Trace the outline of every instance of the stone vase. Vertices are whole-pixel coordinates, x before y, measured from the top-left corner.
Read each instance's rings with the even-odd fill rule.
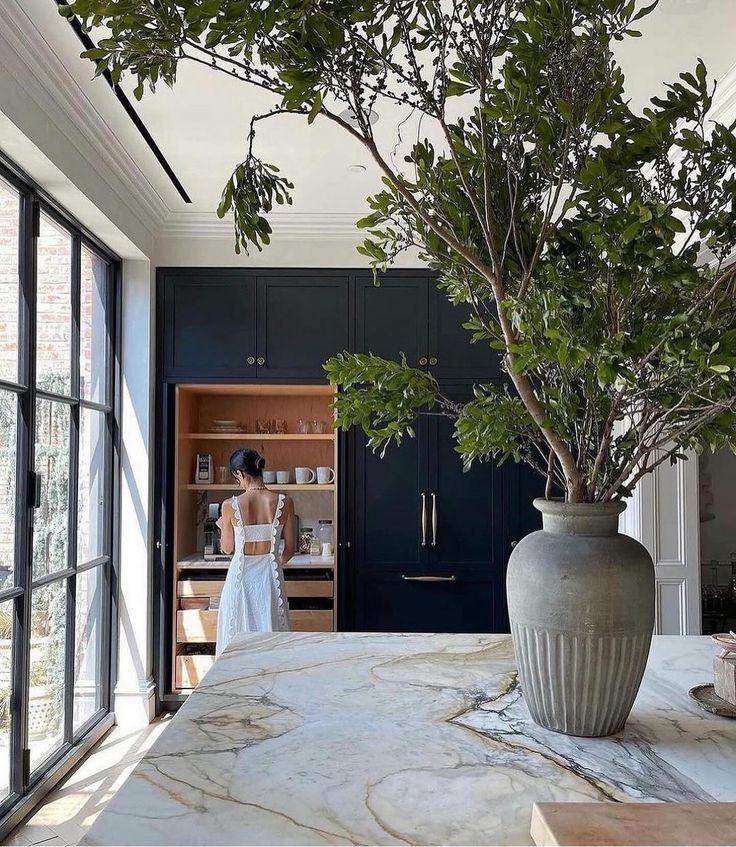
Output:
[[[507,575],[507,595],[511,627],[523,695],[534,721],[548,729],[575,736],[606,736],[622,731],[639,688],[647,660],[654,624],[654,567],[648,551],[634,539],[618,533],[618,518],[625,508],[624,503],[576,504],[538,499],[533,503],[543,516],[543,529],[524,537],[511,553]]]

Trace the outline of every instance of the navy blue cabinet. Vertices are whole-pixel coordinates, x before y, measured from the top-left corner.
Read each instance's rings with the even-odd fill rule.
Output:
[[[324,379],[323,363],[330,357],[348,348],[349,344],[348,286],[350,278],[344,274],[338,275],[317,272],[307,275],[270,275],[258,277],[257,336],[258,379]]]
[[[163,373],[168,379],[248,379],[310,381],[324,381],[323,362],[331,356],[349,347],[349,273],[332,271],[295,273],[261,272],[255,274],[238,270],[187,268],[172,268],[159,271],[159,285],[163,287],[164,312]]]
[[[415,631],[505,631],[507,627],[504,580],[511,543],[542,523],[530,502],[542,489],[542,481],[519,465],[477,464],[466,474],[454,447],[451,420],[436,417],[420,419],[414,439],[407,438],[400,447],[391,446],[384,460],[365,446],[364,434],[353,430],[343,444],[347,450],[341,462],[340,521],[341,560],[342,626],[353,629]],[[384,275],[378,287],[369,272],[352,270],[167,268],[158,270],[159,375],[164,383],[209,381],[324,382],[323,361],[342,350],[362,351],[397,360],[403,354],[411,366],[430,369],[447,393],[461,401],[469,397],[473,382],[501,380],[500,358],[483,343],[473,344],[463,325],[470,313],[466,306],[453,307],[428,271],[398,271]]]
[[[352,522],[352,546],[347,572],[349,589],[347,626],[361,631],[503,631],[507,629],[504,581],[513,525],[508,521],[507,508],[512,493],[523,496],[513,478],[517,468],[499,468],[491,463],[477,464],[467,473],[454,447],[452,420],[436,416],[419,418],[414,439],[406,438],[400,447],[390,445],[383,460],[368,447],[363,432],[351,432],[353,458],[349,480],[349,511]],[[427,368],[441,380],[443,392],[459,402],[472,397],[472,380],[493,380],[500,376],[498,355],[485,345],[470,345],[470,335],[462,326],[469,312],[463,307],[453,307],[430,276],[397,273],[376,287],[369,276],[355,279],[355,349],[395,359],[404,354],[412,367]]]
[[[194,269],[171,269],[159,273],[158,285],[163,287],[163,298],[165,318],[162,350],[164,376],[184,379],[197,378],[252,378],[256,376],[256,278],[239,272],[224,272],[220,270]]]
[[[369,353],[397,361],[403,353],[411,367],[423,367],[427,365],[429,354],[429,280],[423,276],[407,276],[385,277],[379,287],[375,285],[372,276],[360,276],[356,277],[354,298],[355,344],[357,352]]]
[[[482,340],[471,344],[472,334],[463,326],[472,316],[471,308],[465,304],[455,305],[448,300],[444,291],[437,288],[433,279],[431,282],[429,319],[430,323],[429,342],[430,369],[437,379],[444,380],[456,379],[463,380],[492,381],[501,378],[500,361],[499,352],[491,349],[487,343]]]

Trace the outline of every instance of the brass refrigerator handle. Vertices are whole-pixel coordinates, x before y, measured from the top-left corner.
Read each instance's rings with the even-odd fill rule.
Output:
[[[453,575],[445,576],[425,575],[413,576],[402,574],[402,580],[407,581],[434,582],[440,582],[455,581],[457,576]]]
[[[431,492],[432,502],[432,525],[433,535],[431,545],[432,547],[436,547],[437,541],[437,532],[438,514],[437,509],[436,496],[435,492]]]
[[[422,535],[421,546],[426,548],[427,521],[426,506],[426,496],[425,492],[421,492],[421,525]]]

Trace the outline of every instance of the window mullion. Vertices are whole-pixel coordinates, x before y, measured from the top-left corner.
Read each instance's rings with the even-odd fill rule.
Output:
[[[15,583],[24,593],[15,600],[13,625],[11,754],[10,763],[10,794],[22,794],[26,789],[28,777],[24,763],[28,740],[28,684],[30,667],[31,590],[32,548],[32,505],[30,501],[30,472],[33,465],[34,445],[32,435],[35,417],[35,399],[34,394],[35,372],[36,247],[40,209],[31,191],[24,190],[20,224],[19,257],[20,306],[19,339],[19,379],[28,388],[18,395],[16,505]]]
[[[77,586],[76,574],[78,534],[78,494],[80,423],[80,408],[78,400],[80,394],[80,318],[81,300],[81,237],[76,233],[72,239],[71,286],[72,325],[71,330],[71,394],[77,401],[70,407],[70,446],[68,529],[68,567],[75,572],[68,580],[67,600],[65,681],[64,696],[65,705],[64,720],[64,741],[71,743],[73,739],[73,718],[74,696],[76,596]]]

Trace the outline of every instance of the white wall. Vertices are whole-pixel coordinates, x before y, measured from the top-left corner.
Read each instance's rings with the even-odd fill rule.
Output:
[[[344,268],[369,267],[366,258],[357,253],[356,248],[360,241],[360,236],[335,238],[296,238],[275,236],[272,242],[260,252],[254,249],[248,255],[235,253],[233,236],[229,231],[224,236],[219,234],[206,237],[176,236],[157,239],[154,253],[156,266],[243,267],[301,267],[308,268],[329,267]],[[402,255],[393,266],[407,268],[423,267],[415,252]]]
[[[123,310],[121,351],[122,373],[120,423],[122,439],[121,458],[119,587],[118,676],[115,691],[115,711],[118,724],[135,726],[149,723],[155,712],[154,686],[152,664],[152,622],[153,600],[150,558],[152,531],[152,446],[154,437],[152,421],[152,379],[153,303],[150,265],[148,261],[125,261],[123,269]]]

